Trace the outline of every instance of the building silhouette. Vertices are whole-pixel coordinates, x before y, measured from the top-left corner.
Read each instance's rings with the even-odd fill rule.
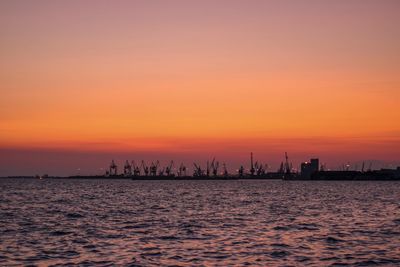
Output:
[[[303,162],[301,165],[301,178],[306,179],[308,179],[312,177],[310,176],[314,173],[319,171],[319,159],[317,158],[313,159],[311,159],[310,162]]]

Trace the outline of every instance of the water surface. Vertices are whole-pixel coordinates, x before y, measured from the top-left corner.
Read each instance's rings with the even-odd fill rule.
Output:
[[[229,265],[270,266],[339,266],[400,265],[400,182],[350,181],[327,182],[291,181],[141,181],[119,180],[64,180],[0,179],[0,266],[39,265],[91,265],[169,266]]]

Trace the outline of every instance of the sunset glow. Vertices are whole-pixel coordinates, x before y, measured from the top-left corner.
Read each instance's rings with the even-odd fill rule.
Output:
[[[80,165],[71,155],[91,155],[78,161],[88,166],[87,173],[93,172],[113,158],[154,158],[192,161],[218,156],[235,167],[253,151],[262,159],[277,164],[287,150],[297,162],[316,156],[334,166],[343,162],[369,160],[400,161],[400,1],[249,1],[129,1],[5,1],[0,3],[0,161],[0,175],[11,175],[22,169],[25,173],[44,171],[51,162],[58,168],[55,174],[71,174]],[[58,155],[59,162],[54,163],[54,155]],[[32,159],[32,155],[40,155],[40,159]]]

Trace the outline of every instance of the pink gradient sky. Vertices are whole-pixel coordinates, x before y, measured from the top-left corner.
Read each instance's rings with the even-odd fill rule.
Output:
[[[78,168],[84,173],[96,173],[114,157],[121,164],[123,159],[154,159],[184,161],[189,165],[194,160],[202,162],[215,155],[235,169],[239,163],[247,160],[249,151],[254,151],[260,160],[270,163],[275,170],[287,150],[296,165],[301,161],[318,156],[332,168],[348,161],[378,160],[395,164],[400,162],[400,2],[395,0],[297,1],[145,1],[0,1],[0,175],[47,173],[58,175],[74,174]]]

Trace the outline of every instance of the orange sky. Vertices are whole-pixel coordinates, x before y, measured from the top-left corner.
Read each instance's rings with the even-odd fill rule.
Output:
[[[1,1],[0,6],[0,91],[0,158],[6,159],[8,151],[43,150],[86,152],[133,153],[138,157],[143,153],[184,155],[189,152],[200,157],[216,154],[234,162],[235,154],[258,151],[265,160],[289,150],[301,157],[322,156],[335,163],[345,160],[378,159],[400,161],[400,17],[400,3],[396,1],[333,1],[329,3],[317,1],[253,1],[150,1],[63,1]],[[16,155],[15,161],[2,164],[0,173],[16,173],[21,163]],[[44,156],[37,170],[43,170],[48,159]]]

